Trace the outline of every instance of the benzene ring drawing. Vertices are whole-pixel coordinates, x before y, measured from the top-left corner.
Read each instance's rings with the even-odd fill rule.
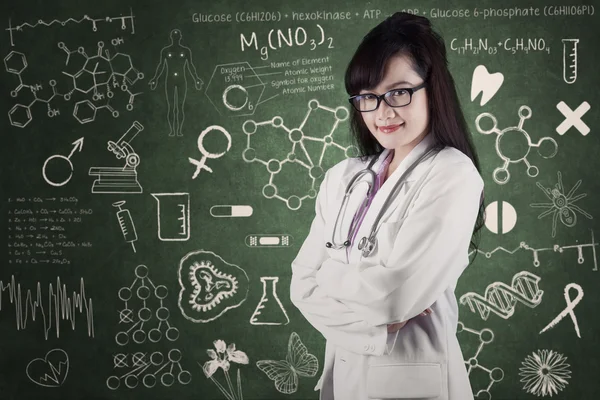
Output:
[[[477,116],[475,123],[478,131],[483,134],[496,133],[496,151],[498,155],[504,162],[502,166],[495,169],[493,173],[493,178],[496,183],[501,184],[506,184],[510,178],[510,174],[508,170],[509,164],[513,163],[524,162],[527,167],[527,172],[528,176],[533,177],[538,176],[539,170],[536,166],[530,164],[527,158],[530,152],[532,147],[536,147],[539,155],[545,158],[551,158],[555,156],[557,152],[558,146],[555,140],[550,137],[544,137],[536,143],[533,143],[529,134],[523,129],[524,121],[530,118],[532,114],[531,108],[524,105],[519,108],[518,113],[520,119],[518,125],[509,127],[502,130],[498,129],[498,122],[494,115],[490,113],[482,113]],[[547,140],[553,146],[553,150],[544,155],[540,150],[541,144]],[[493,126],[489,129],[483,129],[480,122],[483,117],[491,118]]]

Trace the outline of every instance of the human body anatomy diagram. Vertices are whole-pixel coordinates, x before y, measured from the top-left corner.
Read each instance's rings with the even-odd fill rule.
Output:
[[[181,30],[173,29],[170,34],[170,44],[162,48],[158,65],[154,76],[149,82],[150,88],[155,91],[158,79],[164,74],[165,78],[164,86],[167,106],[167,118],[169,126],[169,136],[183,136],[182,130],[185,117],[185,113],[184,108],[187,95],[187,73],[193,78],[196,90],[202,90],[203,82],[198,76],[192,60],[192,53],[190,48],[181,44],[182,36]]]

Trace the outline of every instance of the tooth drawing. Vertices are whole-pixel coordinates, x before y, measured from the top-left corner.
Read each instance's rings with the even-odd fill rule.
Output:
[[[502,73],[498,72],[490,74],[485,66],[479,64],[475,69],[473,73],[471,87],[471,101],[474,101],[477,96],[482,93],[480,102],[480,106],[485,105],[496,93],[500,88],[504,80],[504,77]]]

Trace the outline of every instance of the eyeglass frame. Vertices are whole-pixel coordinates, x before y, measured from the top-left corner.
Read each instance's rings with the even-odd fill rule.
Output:
[[[351,96],[348,100],[355,110],[362,113],[376,111],[379,107],[382,100],[389,106],[395,108],[404,107],[409,105],[412,101],[412,97],[415,92],[425,87],[427,81],[423,81],[422,83],[418,85],[411,88],[395,88],[388,91],[381,95],[377,95],[373,93],[365,93]],[[410,98],[408,103],[404,105],[398,106],[394,106],[389,104],[384,97],[390,93],[399,90],[406,90],[409,94]],[[358,109],[353,102],[353,98],[354,99],[360,96],[365,96],[368,95],[372,95],[377,99],[377,103],[376,107],[372,110],[362,111]]]

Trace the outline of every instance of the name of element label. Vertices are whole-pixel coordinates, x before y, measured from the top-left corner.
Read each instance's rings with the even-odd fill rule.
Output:
[[[335,83],[329,83],[334,80],[331,65],[323,65],[329,63],[329,57],[321,58],[303,58],[292,61],[278,62],[271,62],[269,66],[273,69],[286,68],[283,72],[285,79],[277,79],[270,82],[273,88],[282,90],[281,94],[286,94],[307,93],[321,91],[331,90],[335,89]]]

